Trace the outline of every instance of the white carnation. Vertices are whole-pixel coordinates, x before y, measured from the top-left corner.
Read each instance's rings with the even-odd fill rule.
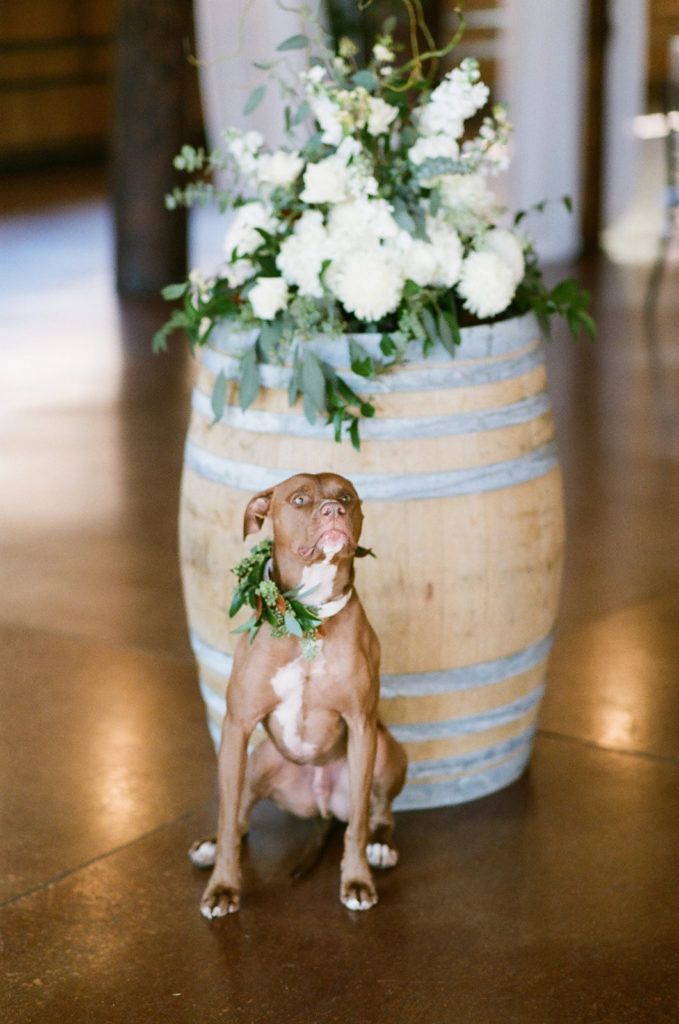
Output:
[[[512,301],[516,286],[511,268],[498,254],[488,251],[473,251],[465,258],[457,287],[466,309],[481,319],[493,317],[504,311]]]
[[[333,262],[326,272],[326,283],[347,311],[365,322],[375,322],[396,309],[400,303],[404,281],[402,270],[390,251],[378,245],[349,253],[343,258]]]
[[[292,184],[299,176],[304,166],[304,161],[297,152],[290,152],[280,149],[270,155],[260,160],[258,168],[258,177],[260,182],[275,186],[286,187]]]
[[[350,174],[345,162],[338,154],[334,154],[317,163],[307,165],[304,175],[304,189],[300,196],[303,202],[311,204],[339,203],[349,198],[350,192]]]
[[[494,228],[485,234],[482,245],[482,250],[495,253],[502,258],[511,270],[515,286],[519,284],[524,277],[525,269],[525,263],[523,249],[518,239],[511,231],[501,228]]]
[[[332,254],[345,249],[354,250],[361,245],[384,239],[396,237],[400,230],[392,215],[390,205],[385,199],[361,198],[338,204],[331,209],[328,219],[329,246]]]
[[[439,276],[439,266],[440,254],[436,246],[422,239],[416,239],[403,230],[394,244],[404,278],[412,280],[421,287],[432,285]]]
[[[248,295],[254,315],[263,320],[272,320],[278,312],[287,306],[288,290],[285,280],[280,277],[259,277]]]
[[[304,212],[296,223],[292,233],[282,243],[275,263],[288,284],[297,286],[300,295],[320,298],[323,294],[323,288],[320,279],[320,274],[327,247],[327,233],[323,223],[323,217],[319,211],[309,210]]]
[[[371,135],[376,136],[386,133],[396,117],[399,109],[378,97],[371,96],[368,101],[368,114],[367,127],[368,131]]]

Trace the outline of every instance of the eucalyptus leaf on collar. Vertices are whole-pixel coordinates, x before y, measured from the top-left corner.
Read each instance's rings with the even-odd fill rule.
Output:
[[[302,593],[300,587],[282,593],[270,576],[273,548],[273,541],[269,537],[253,547],[250,553],[231,569],[238,579],[229,610],[229,616],[233,618],[243,606],[248,605],[255,613],[246,623],[235,629],[234,633],[248,633],[251,644],[264,622],[268,622],[273,638],[296,636],[301,640],[304,656],[311,659],[315,656],[317,642],[322,636],[322,619],[317,606],[306,604],[303,600],[313,593],[314,587]],[[358,546],[354,557],[376,556],[372,550]]]

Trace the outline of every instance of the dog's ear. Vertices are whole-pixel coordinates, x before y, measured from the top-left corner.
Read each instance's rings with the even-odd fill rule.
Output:
[[[243,540],[249,535],[260,530],[269,511],[273,490],[269,490],[256,495],[249,501],[245,511],[243,525]]]

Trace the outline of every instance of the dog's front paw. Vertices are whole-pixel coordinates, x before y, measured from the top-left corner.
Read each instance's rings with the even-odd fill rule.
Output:
[[[216,860],[217,843],[216,839],[206,839],[194,842],[188,852],[189,857],[194,866],[201,868],[213,867]]]
[[[342,882],[340,894],[341,902],[349,909],[353,911],[360,911],[367,910],[374,906],[378,901],[378,897],[372,882],[353,880],[346,883]]]
[[[223,885],[218,883],[209,885],[202,897],[200,907],[202,915],[208,919],[218,918],[237,912],[240,907],[240,890],[234,886]]]
[[[367,856],[368,862],[372,867],[384,869],[393,867],[398,863],[399,855],[397,850],[385,843],[377,843],[372,843],[367,846]]]

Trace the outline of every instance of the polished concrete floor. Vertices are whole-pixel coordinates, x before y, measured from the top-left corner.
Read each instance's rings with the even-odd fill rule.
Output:
[[[152,357],[148,339],[165,314],[157,300],[117,302],[111,283],[111,227],[97,178],[72,174],[3,181],[0,371],[0,635],[1,639],[0,1020],[9,1024],[138,1024],[142,1022],[320,1024],[650,1024],[679,1022],[679,267],[669,268],[650,334],[640,314],[647,268],[617,268],[603,261],[578,269],[595,291],[599,341],[573,345],[559,328],[549,352],[552,391],[565,475],[569,539],[561,618],[531,769],[512,787],[472,804],[399,816],[400,866],[379,878],[380,905],[366,915],[350,914],[337,901],[338,836],[313,875],[295,884],[287,878],[308,827],[262,805],[245,854],[247,899],[240,915],[208,924],[196,909],[205,879],[186,860],[189,842],[211,830],[215,814],[214,760],[184,627],[176,553],[176,511],[190,362],[179,345],[168,358]]]

